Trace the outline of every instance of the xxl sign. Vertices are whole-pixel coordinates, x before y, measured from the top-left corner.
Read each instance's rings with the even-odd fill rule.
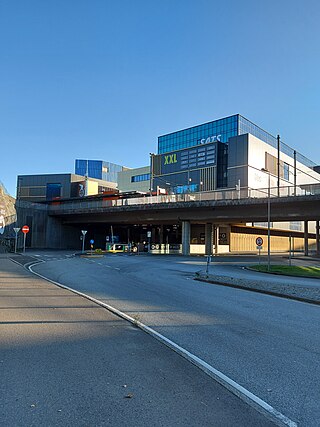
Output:
[[[176,153],[172,154],[166,155],[164,157],[164,165],[168,165],[170,164],[177,163],[177,157]]]

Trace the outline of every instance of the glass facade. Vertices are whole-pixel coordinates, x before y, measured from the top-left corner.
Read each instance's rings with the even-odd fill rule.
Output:
[[[238,135],[238,115],[228,117],[207,123],[161,136],[158,139],[158,154],[161,154],[172,151],[212,142],[227,142],[230,137]]]
[[[88,177],[99,179],[111,182],[117,182],[117,174],[123,170],[122,166],[112,163],[104,161],[98,160],[88,160],[76,159],[75,164],[75,173],[83,176],[88,175]]]
[[[231,116],[175,132],[158,137],[158,154],[161,154],[206,143],[219,141],[227,144],[230,137],[236,136],[249,133],[277,149],[277,138],[272,135],[241,115],[238,114]],[[280,146],[281,152],[288,155],[293,158],[296,154],[296,160],[311,168],[317,165],[281,141]]]

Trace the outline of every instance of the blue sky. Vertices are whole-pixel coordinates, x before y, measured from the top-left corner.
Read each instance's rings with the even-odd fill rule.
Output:
[[[319,134],[320,101],[320,3],[315,0],[222,1],[208,0],[0,0],[0,142],[1,154],[0,179],[11,194],[15,196],[16,176],[20,174],[55,173],[73,172],[75,158],[101,159],[133,167],[148,165],[150,152],[156,152],[159,135],[230,115],[240,113],[274,135],[279,134],[288,145],[320,164]]]

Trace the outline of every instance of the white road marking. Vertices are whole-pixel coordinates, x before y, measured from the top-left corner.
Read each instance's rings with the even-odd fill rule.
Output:
[[[233,380],[203,360],[151,328],[113,307],[91,296],[52,280],[32,270],[32,267],[40,262],[36,262],[28,266],[28,270],[39,277],[52,283],[58,286],[90,300],[105,308],[136,326],[167,346],[198,367],[204,372],[231,392],[271,420],[279,426],[297,427],[297,423],[287,417],[267,403]]]

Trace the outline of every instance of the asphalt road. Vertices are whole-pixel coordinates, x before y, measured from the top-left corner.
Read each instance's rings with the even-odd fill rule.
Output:
[[[89,427],[109,426],[116,427],[135,426],[176,427],[233,426],[270,427],[274,424],[179,355],[136,327],[93,302],[74,293],[59,287],[30,273],[1,255],[0,258],[0,425],[4,427],[34,426]]]
[[[96,260],[73,258],[52,260],[56,255],[50,254],[45,257],[49,262],[38,264],[34,269],[38,272],[68,286],[91,295],[137,318],[207,362],[302,426],[320,426],[320,407],[319,403],[320,389],[320,312],[318,306],[221,286],[193,281],[193,272],[206,267],[202,258],[133,256],[111,255]],[[240,268],[247,262],[244,257],[230,258],[231,266],[225,257],[220,266],[216,259],[214,269],[242,276],[253,274]],[[277,276],[271,280],[287,280]],[[296,279],[302,284],[308,279]],[[320,283],[310,279],[315,286]]]

